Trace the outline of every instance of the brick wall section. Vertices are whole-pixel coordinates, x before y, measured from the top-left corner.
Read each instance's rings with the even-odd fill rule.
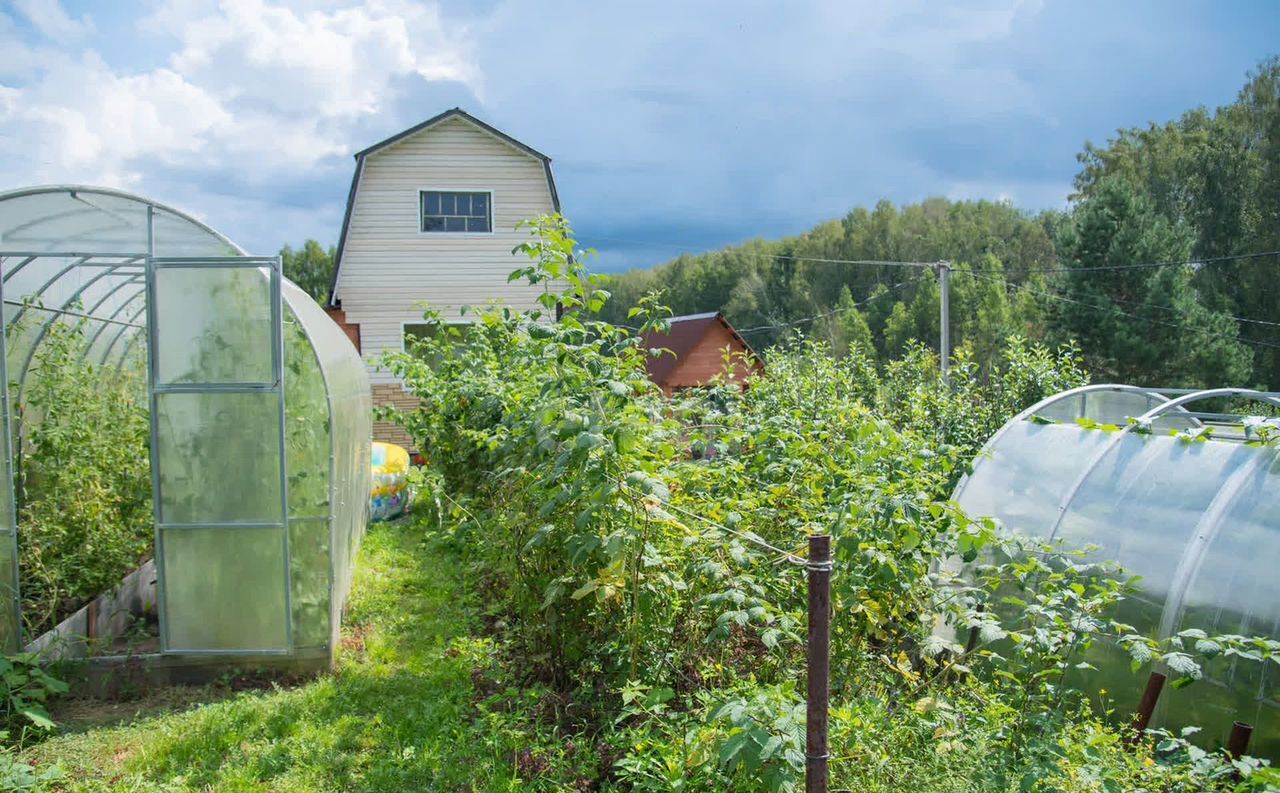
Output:
[[[374,406],[394,405],[402,410],[412,410],[418,406],[419,400],[407,393],[398,384],[373,384],[372,389],[373,402]],[[412,452],[416,450],[411,437],[398,426],[392,423],[378,421],[373,423],[373,439],[402,446]]]
[[[326,312],[345,333],[359,352],[361,351],[361,343],[360,328],[358,324],[354,324],[347,322],[345,311],[339,308],[331,308],[326,308]]]

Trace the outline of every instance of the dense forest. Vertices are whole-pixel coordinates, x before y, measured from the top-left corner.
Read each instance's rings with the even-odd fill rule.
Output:
[[[859,208],[795,237],[775,241],[755,240],[714,252],[680,257],[651,269],[630,271],[613,279],[611,309],[618,312],[652,289],[678,314],[720,309],[760,352],[799,333],[828,341],[839,354],[856,344],[884,359],[897,354],[913,339],[938,347],[940,290],[933,268],[889,263],[950,261],[952,265],[952,344],[968,347],[978,362],[991,361],[1007,336],[1015,334],[1054,344],[1076,341],[1094,378],[1166,386],[1247,385],[1280,388],[1280,225],[1280,58],[1271,58],[1252,71],[1234,103],[1213,111],[1198,107],[1172,122],[1120,130],[1105,146],[1085,145],[1068,210],[1030,213],[1004,203],[934,199],[899,207],[883,201],[873,209]],[[624,315],[605,318],[625,324]]]

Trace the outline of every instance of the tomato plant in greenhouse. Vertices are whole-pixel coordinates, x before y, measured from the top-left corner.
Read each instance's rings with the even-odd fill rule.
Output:
[[[120,367],[99,364],[86,354],[89,341],[81,326],[59,321],[51,325],[37,350],[22,390],[11,387],[11,396],[20,397],[14,440],[23,612],[29,637],[37,636],[94,597],[119,583],[122,577],[151,555],[153,534],[144,348],[136,347]],[[11,326],[11,337],[21,338],[25,325]]]

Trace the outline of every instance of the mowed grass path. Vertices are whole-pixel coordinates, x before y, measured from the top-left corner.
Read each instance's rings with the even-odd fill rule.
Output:
[[[554,735],[540,737],[477,703],[472,679],[490,668],[493,651],[486,641],[470,638],[473,608],[467,597],[456,560],[426,539],[412,524],[374,525],[365,539],[353,587],[339,666],[335,672],[293,688],[246,692],[179,712],[141,717],[129,723],[58,736],[24,752],[23,758],[43,768],[57,762],[68,776],[62,788],[69,791],[436,791],[541,790],[561,787],[550,780],[520,781],[514,759],[522,748],[556,753]]]

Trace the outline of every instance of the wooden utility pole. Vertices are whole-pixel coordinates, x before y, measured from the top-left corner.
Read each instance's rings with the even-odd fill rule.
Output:
[[[950,323],[950,284],[951,262],[943,260],[935,264],[940,290],[940,360],[941,372],[945,380],[949,371],[951,350]]]

